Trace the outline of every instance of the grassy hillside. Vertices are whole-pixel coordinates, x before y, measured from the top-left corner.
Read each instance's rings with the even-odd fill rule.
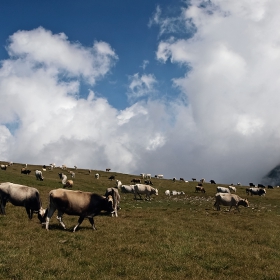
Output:
[[[30,222],[23,208],[14,206],[8,203],[6,207],[7,216],[0,216],[0,279],[146,279],[276,279],[280,279],[279,265],[280,257],[279,233],[280,201],[280,189],[267,190],[266,197],[249,197],[250,208],[240,207],[240,214],[235,210],[228,212],[224,206],[218,213],[213,207],[216,185],[204,184],[207,193],[194,193],[196,182],[184,182],[153,178],[154,187],[158,188],[159,194],[150,201],[134,200],[133,194],[121,194],[121,208],[118,219],[103,215],[95,217],[97,231],[93,231],[87,219],[76,233],[71,232],[79,217],[64,215],[64,221],[68,230],[63,230],[53,215],[48,232],[41,226],[36,216]],[[20,174],[21,164],[15,164],[4,171],[0,169],[0,182],[11,182],[36,187],[41,195],[43,206],[47,208],[49,191],[62,186],[58,176],[59,169],[44,171],[44,181],[36,181],[34,171],[43,167],[29,164],[28,168],[33,172],[29,175]],[[104,194],[107,187],[115,186],[115,182],[108,180],[109,175],[114,175],[125,184],[129,184],[131,179],[139,176],[96,170],[89,174],[87,169],[75,171],[74,189]],[[166,197],[164,193],[166,189],[184,191],[186,195]],[[243,198],[247,197],[245,190],[246,186],[239,186],[236,193]],[[100,179],[96,180],[93,175],[100,172]],[[69,179],[71,174],[65,172]]]

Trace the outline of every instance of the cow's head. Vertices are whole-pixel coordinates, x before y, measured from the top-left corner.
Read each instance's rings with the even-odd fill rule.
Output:
[[[45,223],[46,222],[46,218],[48,210],[49,209],[44,209],[41,207],[38,212],[38,219],[39,219],[41,223]]]
[[[107,198],[108,203],[107,204],[107,211],[111,213],[112,215],[114,212],[113,199],[112,195],[109,195]]]
[[[247,199],[241,199],[238,203],[238,205],[241,205],[245,207],[249,207],[249,203]]]

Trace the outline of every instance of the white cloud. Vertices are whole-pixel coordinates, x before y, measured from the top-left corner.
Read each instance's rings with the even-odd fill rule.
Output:
[[[144,74],[141,76],[137,73],[129,77],[130,84],[128,85],[129,90],[127,94],[130,99],[135,99],[149,95],[155,92],[155,85],[157,81],[153,74]]]

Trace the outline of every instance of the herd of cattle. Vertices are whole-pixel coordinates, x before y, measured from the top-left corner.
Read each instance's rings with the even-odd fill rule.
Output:
[[[136,178],[131,181],[134,184],[128,185],[124,185],[121,181],[117,180],[115,186],[107,189],[104,196],[95,193],[64,189],[73,187],[73,180],[67,180],[67,176],[61,172],[57,174],[62,181],[63,188],[56,189],[49,192],[49,204],[47,209],[43,209],[40,197],[39,192],[36,188],[8,182],[2,183],[0,185],[1,213],[5,215],[5,206],[8,201],[17,206],[25,207],[29,219],[32,219],[33,213],[37,213],[39,221],[46,226],[44,227],[49,230],[49,221],[57,209],[57,218],[62,227],[66,230],[66,227],[62,220],[63,214],[79,216],[78,222],[73,231],[75,232],[84,219],[88,217],[93,229],[96,229],[93,217],[99,214],[103,211],[110,213],[112,216],[119,217],[117,212],[120,208],[120,198],[119,189],[121,193],[129,193],[134,194],[135,199],[139,198],[142,199],[142,194],[146,195],[146,200],[151,200],[151,195],[158,195],[158,189],[154,188],[151,180],[145,180],[145,184],[141,184],[141,180]],[[231,185],[227,188],[218,186],[216,191],[214,207],[220,211],[220,205],[229,206],[229,211],[234,206],[239,212],[239,206],[249,207],[248,199],[244,199],[236,195],[236,187]],[[247,195],[257,195],[262,196],[266,194],[266,190],[264,186],[257,186],[249,184],[250,188],[246,188]],[[178,195],[185,195],[184,191],[175,191],[165,190],[165,196]],[[207,192],[203,186],[204,179],[202,179],[195,188],[195,192]],[[35,179],[43,181],[44,178],[41,170],[35,170]],[[21,168],[21,173],[29,175],[31,172],[27,167]],[[151,178],[150,173],[148,177],[143,174],[139,174],[143,178]],[[7,165],[1,165],[1,169],[6,170]],[[97,173],[94,178],[99,179],[99,174]],[[74,174],[70,172],[73,179]]]

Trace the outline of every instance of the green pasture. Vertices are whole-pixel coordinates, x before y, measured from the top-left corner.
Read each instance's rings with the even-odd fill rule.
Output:
[[[246,186],[237,186],[237,194],[243,198],[248,197],[250,208],[240,207],[240,213],[235,210],[228,212],[226,207],[221,206],[221,211],[217,211],[213,208],[216,185],[204,183],[206,193],[195,193],[196,182],[185,182],[151,178],[155,186],[159,191],[159,196],[153,196],[151,201],[135,200],[132,194],[121,194],[121,209],[117,218],[103,214],[94,218],[97,230],[93,231],[88,220],[84,221],[76,233],[71,232],[79,217],[64,215],[63,220],[68,230],[63,230],[54,215],[50,221],[50,230],[46,231],[35,215],[32,220],[28,219],[24,208],[12,206],[9,202],[6,207],[6,216],[0,215],[0,279],[98,279],[102,280],[115,279],[144,279],[148,280],[173,279],[280,279],[280,243],[279,239],[280,225],[280,188],[268,189],[265,197],[247,196],[245,190]],[[32,171],[30,175],[20,174],[22,164],[16,163],[5,170],[0,170],[0,182],[12,182],[34,187],[39,190],[44,209],[48,203],[48,194],[50,190],[62,187],[58,174],[62,170],[57,168],[43,172],[45,181],[37,181],[34,174],[35,169],[42,170],[42,166],[31,165],[27,167]],[[69,171],[73,170],[75,174],[73,189],[104,194],[107,187],[115,186],[115,182],[108,179],[109,175],[113,175],[124,184],[129,184],[132,179],[140,176],[95,170],[89,174],[88,170],[70,168],[64,172],[71,180]],[[167,197],[164,193],[166,189],[184,191],[186,195]],[[99,181],[93,177],[96,171],[101,175]]]

